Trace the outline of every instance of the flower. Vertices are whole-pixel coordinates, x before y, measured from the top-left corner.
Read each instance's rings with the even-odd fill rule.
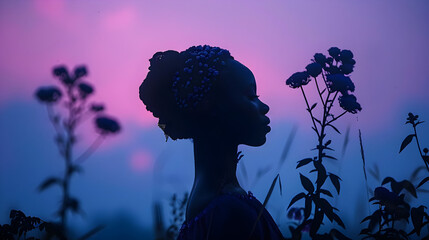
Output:
[[[322,67],[319,63],[315,62],[313,63],[311,63],[306,66],[307,73],[311,76],[313,77],[317,77],[322,71]]]
[[[338,58],[339,55],[341,51],[338,47],[330,47],[332,48],[328,49],[328,52],[330,56],[334,58]]]
[[[321,66],[325,66],[327,59],[325,55],[321,53],[316,53],[314,56],[314,58],[315,62],[320,64]]]
[[[357,113],[357,111],[361,111],[362,109],[360,105],[356,100],[357,100],[355,96],[350,94],[351,95],[345,94],[347,95],[343,95],[338,98],[340,104],[340,108],[341,107],[348,112],[352,113],[353,114]]]
[[[78,85],[80,94],[83,99],[87,97],[88,95],[92,94],[94,90],[92,86],[86,83],[83,83],[83,82]]]
[[[356,89],[351,79],[343,74],[329,74],[331,75],[327,75],[327,84],[330,92],[335,92],[339,91],[343,94],[347,94],[347,90],[352,92]]]
[[[40,87],[36,92],[36,97],[42,102],[48,103],[52,103],[56,102],[61,98],[62,94],[60,90],[57,87],[53,86],[49,86],[47,87]]]
[[[286,84],[290,86],[292,88],[297,88],[307,84],[310,82],[309,74],[308,73],[304,71],[305,72],[298,72],[294,73],[291,77],[286,80]]]
[[[349,50],[341,50],[340,55],[339,53],[340,57],[340,60],[344,62],[348,62],[346,61],[353,59],[353,53]]]
[[[99,129],[101,134],[111,134],[116,133],[120,130],[120,126],[118,122],[112,118],[105,116],[97,116],[95,120],[96,127]]]
[[[102,104],[96,104],[94,102],[91,106],[91,111],[96,112],[100,112],[104,110],[104,105]]]
[[[409,114],[408,112],[408,116],[406,124],[409,123],[411,123],[413,126],[418,119],[419,115],[415,115],[410,112]]]
[[[53,71],[54,76],[60,77],[59,78],[64,84],[68,86],[73,85],[73,84],[75,81],[75,79],[71,78],[69,75],[68,71],[66,67],[61,65],[54,68]]]
[[[346,75],[347,75],[353,72],[354,65],[347,63],[343,63],[340,67],[341,72]]]
[[[76,79],[86,76],[88,74],[87,70],[85,66],[79,66],[74,69],[74,74]]]

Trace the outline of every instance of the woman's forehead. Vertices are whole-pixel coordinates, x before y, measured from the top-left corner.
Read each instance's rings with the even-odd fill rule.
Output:
[[[256,84],[254,76],[252,72],[245,66],[239,62],[235,60],[230,60],[227,65],[226,73],[225,77],[227,81],[228,85],[237,88],[241,88],[239,89],[245,88],[256,89]]]

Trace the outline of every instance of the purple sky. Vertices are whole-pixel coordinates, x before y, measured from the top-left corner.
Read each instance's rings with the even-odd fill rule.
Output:
[[[300,92],[285,86],[284,81],[296,71],[302,71],[316,52],[327,54],[327,48],[334,46],[353,51],[357,63],[352,78],[356,86],[356,95],[363,108],[361,113],[344,117],[338,126],[342,131],[351,126],[351,143],[340,168],[335,164],[334,169],[342,172],[345,186],[353,186],[349,193],[356,199],[365,197],[357,137],[358,128],[363,132],[369,167],[377,163],[385,176],[391,175],[400,179],[409,177],[414,167],[421,165],[414,149],[397,155],[401,140],[410,132],[410,127],[403,125],[408,112],[412,111],[429,122],[429,81],[427,71],[429,67],[429,14],[429,4],[425,1],[272,1],[268,3],[256,1],[93,1],[38,0],[34,1],[0,1],[0,8],[0,196],[0,223],[6,222],[10,208],[20,208],[31,214],[50,219],[59,194],[53,189],[39,195],[34,189],[47,176],[61,173],[62,165],[53,143],[53,130],[48,121],[45,109],[33,98],[35,89],[42,85],[58,84],[51,74],[52,66],[66,64],[71,69],[78,64],[86,64],[89,69],[88,81],[94,84],[96,92],[92,100],[106,103],[108,114],[118,117],[123,127],[121,134],[107,140],[95,155],[85,163],[85,174],[74,179],[74,193],[82,199],[88,218],[75,217],[74,224],[78,227],[86,226],[95,215],[103,213],[109,216],[119,211],[133,211],[140,225],[150,228],[152,199],[166,200],[174,190],[179,193],[189,190],[193,175],[191,144],[187,141],[164,143],[162,133],[156,126],[156,120],[147,112],[138,98],[138,87],[146,75],[150,57],[157,51],[172,49],[181,51],[193,45],[207,44],[228,49],[235,58],[254,71],[260,97],[269,105],[272,129],[265,146],[258,148],[243,147],[249,177],[254,177],[258,169],[277,162],[288,134],[294,125],[298,126],[298,133],[293,145],[293,149],[282,169],[271,171],[256,185],[242,183],[262,200],[273,177],[280,171],[287,193],[274,199],[269,208],[280,225],[287,224],[282,213],[291,196],[299,190],[298,172],[294,170],[295,162],[312,154],[309,150],[315,141]],[[85,133],[76,151],[81,152],[96,136],[91,133]],[[429,143],[429,126],[425,123],[421,128],[421,143]],[[346,222],[353,226],[353,211],[345,212]],[[332,138],[340,149],[344,136]],[[317,96],[310,92],[310,101],[317,101]],[[340,195],[339,208],[345,209],[343,202]],[[82,131],[92,127],[89,121]],[[153,171],[158,165],[162,174]],[[411,168],[404,172],[402,166]]]

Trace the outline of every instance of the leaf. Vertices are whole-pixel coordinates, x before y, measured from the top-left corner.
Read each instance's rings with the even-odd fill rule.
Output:
[[[329,140],[323,145],[328,146],[330,145],[332,141],[330,140]]]
[[[322,193],[328,196],[332,197],[334,196],[330,193],[331,192],[325,189],[320,189],[320,191],[319,189],[320,193]]]
[[[279,176],[279,186],[280,194],[282,197],[282,185],[280,175]]]
[[[315,203],[328,218],[332,223],[334,217],[333,208],[329,202],[326,199],[320,198],[316,199],[315,198]]]
[[[331,156],[324,154],[323,153],[323,157],[330,158],[328,159],[338,160],[338,159],[332,156]]]
[[[302,185],[309,193],[313,193],[314,191],[314,186],[310,180],[306,177],[300,173],[300,178]]]
[[[307,195],[303,192],[300,193],[293,197],[290,203],[287,208],[288,209],[296,202],[301,199],[305,197]]]
[[[329,179],[330,177],[331,182],[334,186],[338,194],[340,193],[340,184],[339,179],[341,179],[337,176],[333,174],[329,174]]]
[[[304,217],[304,220],[308,219],[310,216],[312,208],[312,198],[310,196],[306,196],[305,199]]]
[[[310,110],[312,110],[316,107],[317,103],[318,102],[314,103],[311,107]]]
[[[416,188],[418,188],[422,186],[424,184],[429,181],[429,177],[424,178],[421,182],[420,182]]]
[[[369,223],[368,228],[371,232],[375,227],[375,225],[376,227],[378,223],[379,224],[381,220],[382,212],[381,210],[376,210],[371,216],[370,222]]]
[[[63,183],[61,179],[57,177],[49,177],[51,178],[47,178],[43,183],[39,185],[38,190],[40,192],[51,186],[55,184],[61,185]]]
[[[416,198],[417,198],[416,190],[413,184],[407,180],[404,180],[399,183],[403,189],[405,189],[412,195]]]
[[[425,206],[421,206],[417,208],[412,207],[414,208],[411,209],[411,217],[414,228],[418,236],[420,236],[420,233],[422,226],[424,214],[424,210]]]
[[[313,239],[314,238],[322,223],[324,216],[324,214],[320,211],[316,211],[313,221],[311,222],[310,231],[310,235]]]
[[[320,126],[322,126],[322,124],[320,120],[314,117],[312,118],[318,123],[319,123]]]
[[[322,186],[326,180],[327,176],[325,167],[323,165],[320,161],[314,161],[313,163],[318,172],[317,178],[316,182],[317,186]]]
[[[296,168],[297,169],[302,166],[306,165],[312,161],[314,159],[310,158],[307,158],[303,159],[299,161],[298,160],[298,164]]]
[[[412,140],[415,135],[416,134],[411,134],[407,136],[403,141],[401,145],[399,153],[401,153],[402,150],[410,143],[411,143]]]
[[[342,220],[341,219],[337,214],[333,213],[333,220],[340,226],[344,229],[345,229],[345,226]]]
[[[331,124],[327,124],[327,126],[329,126],[338,133],[341,134],[341,133],[336,127]]]

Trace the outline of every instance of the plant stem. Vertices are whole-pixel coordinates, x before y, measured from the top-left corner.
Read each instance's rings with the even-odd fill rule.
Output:
[[[319,93],[320,98],[323,105],[325,105],[321,92],[318,85],[317,79],[315,76],[314,79],[316,81],[314,81],[316,85],[318,93]]]
[[[304,91],[302,87],[302,85],[300,88],[304,97],[307,107],[308,110],[312,119],[312,122],[316,132],[319,138],[320,138],[320,135],[315,122],[314,119],[312,112],[312,110],[311,110],[307,99]]]
[[[416,141],[420,155],[423,160],[428,171],[429,171],[429,167],[427,162],[425,160],[423,156],[422,151],[420,146],[419,141],[417,134],[416,128],[416,124],[413,123],[413,127],[416,140]]]
[[[333,118],[332,120],[328,121],[327,125],[328,125],[336,120],[348,112],[346,111],[345,111],[339,115],[338,116]]]
[[[48,117],[54,128],[57,133],[57,135],[56,142],[59,150],[62,156],[64,156],[64,140],[62,131],[59,125],[58,124],[58,120],[55,120],[55,118],[52,107],[52,106],[48,104],[46,105],[47,107]],[[61,141],[58,141],[59,140]]]

